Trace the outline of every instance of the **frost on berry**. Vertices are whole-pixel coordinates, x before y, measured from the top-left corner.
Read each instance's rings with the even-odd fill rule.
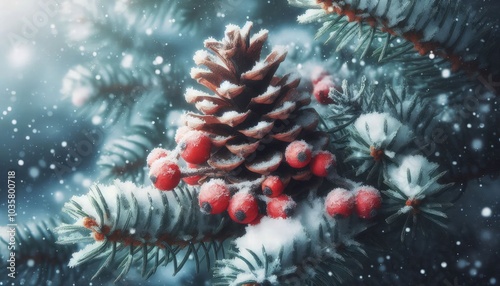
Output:
[[[270,197],[276,197],[283,193],[285,186],[284,182],[277,176],[269,176],[263,181],[262,186],[262,193],[267,196]]]
[[[314,85],[313,94],[317,101],[321,104],[330,104],[334,102],[333,100],[329,95],[330,93],[330,89],[335,88],[335,86],[332,80],[328,77],[324,77],[323,79],[318,82]]]
[[[225,182],[221,179],[214,179],[210,181],[203,184],[200,189],[199,198],[199,204],[202,211],[208,214],[217,214],[221,213],[227,209],[229,203],[230,197],[230,192]]]
[[[320,151],[315,154],[310,163],[310,167],[311,171],[315,176],[322,177],[326,177],[331,172],[334,167],[336,163],[335,159],[335,155],[327,151]]]
[[[230,199],[228,208],[228,212],[232,220],[239,223],[243,224],[247,224],[253,221],[257,218],[258,214],[258,203],[256,198],[251,194],[244,192],[238,192]]]
[[[179,184],[181,177],[181,173],[179,168],[177,164],[171,161],[167,158],[162,158],[157,160],[152,164],[149,176],[150,179],[156,188],[160,190],[171,190],[175,188]]]
[[[302,168],[308,165],[311,159],[312,154],[310,145],[308,145],[305,141],[301,140],[299,141],[295,141],[289,144],[285,151],[285,157],[287,162],[291,167],[296,168]]]
[[[169,151],[163,148],[154,148],[148,155],[146,160],[147,162],[148,167],[152,167],[150,166],[157,160],[164,157],[167,157]]]
[[[182,126],[178,128],[175,134],[175,138],[174,138],[176,143],[180,143],[181,141],[187,133],[191,131],[192,129],[186,126]]]
[[[181,149],[181,156],[186,162],[194,164],[201,164],[206,162],[210,156],[211,144],[211,140],[203,132],[197,131],[191,131],[186,133],[180,143]]]
[[[325,207],[326,211],[330,216],[335,217],[333,216],[347,217],[351,215],[353,211],[355,203],[355,199],[353,193],[345,189],[340,188],[336,188],[329,193],[326,198],[325,203]]]
[[[381,207],[382,201],[380,193],[378,190],[370,186],[362,186],[353,191],[356,193],[355,198],[355,205],[356,211],[359,217],[366,219],[372,218],[376,215],[379,208]]]
[[[293,215],[293,211],[294,212],[297,205],[295,201],[291,197],[282,194],[280,196],[270,199],[267,205],[267,213],[269,217],[276,218],[287,218]]]

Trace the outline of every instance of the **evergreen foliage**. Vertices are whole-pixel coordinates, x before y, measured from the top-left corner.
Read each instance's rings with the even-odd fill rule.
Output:
[[[428,234],[436,240],[437,233],[448,233],[447,212],[463,193],[468,180],[487,174],[499,175],[498,133],[468,127],[467,123],[494,131],[499,117],[489,120],[476,109],[496,108],[495,93],[499,89],[484,80],[498,76],[498,24],[459,1],[454,2],[437,0],[353,1],[287,0],[293,6],[307,9],[297,22],[318,28],[314,36],[323,43],[306,43],[287,53],[283,47],[266,47],[267,29],[250,36],[251,22],[243,26],[227,25],[224,40],[207,39],[204,44],[212,53],[197,51],[193,60],[208,69],[195,68],[188,72],[182,55],[191,51],[186,45],[200,46],[208,30],[207,20],[238,9],[238,1],[216,0],[207,2],[154,0],[81,1],[67,0],[62,5],[69,44],[75,47],[85,46],[81,54],[94,51],[93,59],[72,68],[64,78],[61,93],[72,100],[86,116],[116,130],[107,137],[98,162],[101,172],[88,193],[73,197],[63,208],[73,222],[58,224],[58,243],[44,225],[21,236],[27,244],[62,249],[64,257],[57,257],[57,267],[49,265],[47,274],[27,279],[33,281],[53,277],[56,271],[76,275],[86,264],[99,263],[94,278],[111,273],[115,281],[123,280],[134,267],[145,280],[163,270],[160,266],[172,266],[174,275],[190,263],[196,271],[208,271],[213,285],[320,285],[405,283],[413,280],[393,274],[376,274],[368,267],[375,256],[384,256],[390,248],[395,248],[394,261],[405,261],[405,250],[417,248],[416,241]],[[232,222],[229,213],[207,215],[201,211],[198,199],[200,188],[182,183],[172,191],[161,191],[151,186],[147,179],[146,156],[157,146],[174,149],[161,160],[179,163],[182,178],[200,176],[199,184],[215,177],[228,184],[231,196],[240,191],[249,193],[259,201],[259,217],[246,226]],[[294,169],[284,157],[288,144],[297,139],[309,143],[314,151],[312,157],[327,150],[335,155],[326,177],[312,176],[309,166]],[[270,218],[266,206],[269,201],[260,188],[262,182],[269,174],[287,177],[285,193],[298,203],[295,213],[281,219]],[[209,135],[212,149],[208,161],[194,167],[179,161],[180,151],[186,148],[180,125]],[[335,188],[344,188],[356,200],[351,215],[330,217],[325,210],[325,196]],[[368,201],[369,216],[361,215],[360,205],[366,202],[359,189],[368,187],[383,194],[380,210]],[[322,78],[329,83],[325,97],[329,102],[311,102],[310,98]],[[481,135],[488,144],[481,156],[464,148]],[[167,45],[173,34],[192,34],[193,43]],[[210,90],[210,94],[193,89],[188,75]],[[188,111],[178,123],[175,117],[193,106],[203,114]],[[475,108],[458,110],[472,98]],[[287,73],[299,70],[300,81]],[[73,272],[61,266],[62,260],[67,261]],[[312,75],[314,68],[322,70],[317,79]],[[440,276],[428,278],[434,282],[443,280]],[[261,50],[270,54],[261,60]],[[350,62],[363,62],[352,68]],[[42,242],[40,236],[52,238]]]

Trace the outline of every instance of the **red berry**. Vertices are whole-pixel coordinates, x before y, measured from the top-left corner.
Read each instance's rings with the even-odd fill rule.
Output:
[[[167,157],[169,151],[163,148],[155,148],[148,154],[147,159],[147,166],[149,167],[157,160],[164,157]]]
[[[200,131],[191,131],[186,134],[183,139],[181,143],[181,156],[186,162],[196,164],[201,164],[206,162],[210,156],[211,145],[211,141],[207,135]]]
[[[200,188],[199,199],[198,197],[200,207],[203,212],[210,214],[218,214],[224,212],[227,208],[229,204],[230,196],[230,192],[227,186],[223,180],[219,179],[215,179],[203,184]]]
[[[269,197],[276,197],[283,193],[285,186],[281,179],[277,176],[268,176],[262,183],[262,190],[263,194]]]
[[[311,159],[312,154],[310,146],[304,141],[294,141],[288,145],[285,151],[285,158],[287,162],[291,167],[296,168],[302,168],[308,165]]]
[[[332,80],[328,77],[324,77],[323,79],[318,82],[314,85],[313,94],[317,101],[321,104],[330,104],[334,102],[332,98],[330,96],[329,98],[330,88],[335,88],[335,86]]]
[[[270,200],[267,205],[267,213],[269,217],[274,218],[286,218],[290,217],[293,213],[296,207],[296,204],[294,200],[290,197],[286,195],[283,194],[279,196]]]
[[[326,198],[325,203],[325,208],[327,213],[332,217],[336,216],[347,217],[351,215],[353,211],[355,203],[355,199],[353,193],[345,189],[340,188],[336,188],[329,193]]]
[[[150,171],[149,176],[155,187],[161,190],[171,190],[175,188],[179,184],[181,177],[181,173],[178,165],[171,161],[166,158],[162,158],[155,161],[152,165]]]
[[[335,157],[333,154],[327,151],[320,151],[313,157],[310,163],[310,168],[312,173],[317,176],[320,177],[326,177],[330,172],[336,164]]]
[[[256,198],[251,194],[243,192],[238,192],[231,198],[229,202],[228,211],[229,215],[233,221],[243,224],[247,224],[253,221],[257,218],[258,214],[258,203]]]
[[[377,214],[377,210],[381,207],[382,201],[380,193],[378,190],[370,186],[363,186],[355,190],[356,194],[355,201],[356,201],[355,206],[358,216],[365,219],[372,218]]]

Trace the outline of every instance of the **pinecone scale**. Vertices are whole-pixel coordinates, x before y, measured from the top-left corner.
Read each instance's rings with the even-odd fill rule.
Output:
[[[309,157],[304,159],[310,160],[312,152],[323,150],[328,146],[329,139],[326,133],[317,130],[319,117],[315,110],[306,106],[311,102],[310,94],[296,91],[301,80],[288,74],[282,77],[275,75],[280,63],[284,61],[287,53],[284,47],[275,47],[262,61],[260,58],[268,32],[264,29],[253,36],[249,36],[253,23],[247,22],[243,28],[232,25],[227,26],[224,39],[220,41],[210,38],[203,43],[208,50],[197,51],[193,61],[199,66],[192,69],[191,77],[210,91],[206,92],[192,88],[186,89],[185,98],[187,102],[194,105],[199,112],[187,112],[183,118],[184,126],[179,129],[178,143],[182,145],[189,132],[200,132],[209,137],[212,145],[208,161],[193,168],[200,171],[188,172],[190,177],[194,174],[202,175],[199,183],[203,184],[213,178],[223,178],[228,184],[233,193],[243,190],[257,196],[262,194],[261,183],[269,176],[278,176],[286,188],[284,194],[296,192],[302,181],[308,181],[313,177],[307,164],[293,167],[285,160],[287,147],[294,142],[303,141]],[[294,192],[286,190],[294,188]]]

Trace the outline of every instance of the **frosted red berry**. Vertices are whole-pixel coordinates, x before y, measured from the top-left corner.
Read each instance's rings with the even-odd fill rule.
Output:
[[[285,157],[286,161],[291,167],[296,168],[302,168],[308,165],[311,160],[312,154],[311,147],[304,141],[294,141],[288,145],[285,151]]]
[[[171,161],[166,158],[162,158],[157,160],[152,164],[150,169],[149,176],[152,182],[157,189],[166,191],[167,190],[171,190],[175,188],[179,184],[181,177],[181,173],[179,168],[177,164]]]
[[[293,213],[296,207],[296,204],[294,200],[290,197],[286,195],[283,194],[279,196],[271,199],[267,204],[267,213],[269,217],[274,218],[287,218],[294,214]]]
[[[161,158],[167,157],[169,151],[163,148],[154,148],[148,155],[146,160],[147,162],[147,166],[149,167],[157,160]]]
[[[324,177],[328,176],[328,175],[336,164],[335,157],[333,154],[327,151],[321,151],[316,154],[313,157],[309,165],[312,173],[316,176],[320,177]]]
[[[345,189],[340,188],[336,188],[330,192],[327,196],[325,200],[325,209],[328,214],[333,217],[347,217],[351,215],[354,209],[355,203],[355,198],[353,193]]]
[[[328,77],[324,77],[324,78],[315,84],[313,90],[313,94],[317,101],[321,104],[330,104],[334,102],[332,98],[329,96],[330,90],[330,88],[334,88],[335,86],[332,80]]]
[[[258,203],[256,198],[251,194],[243,192],[240,192],[233,195],[229,202],[228,211],[229,215],[233,221],[238,222],[236,223],[246,224],[250,223],[256,219],[259,213],[258,210]]]
[[[186,162],[196,164],[201,164],[206,162],[210,156],[210,152],[212,145],[210,138],[202,132],[198,131],[189,131],[183,138],[181,142],[181,156]]]
[[[277,176],[268,176],[262,183],[261,188],[262,186],[262,193],[267,196],[270,197],[276,197],[283,193],[285,186],[285,185],[281,179]]]
[[[198,199],[199,201],[199,205],[202,211],[208,214],[218,214],[224,212],[228,207],[230,199],[230,192],[227,186],[224,181],[220,179],[216,179],[205,183],[200,187],[200,191]]]
[[[380,193],[378,190],[370,186],[362,186],[355,190],[356,193],[355,198],[355,208],[357,213],[359,217],[366,219],[372,218],[376,215],[378,210],[381,206],[382,200]]]

